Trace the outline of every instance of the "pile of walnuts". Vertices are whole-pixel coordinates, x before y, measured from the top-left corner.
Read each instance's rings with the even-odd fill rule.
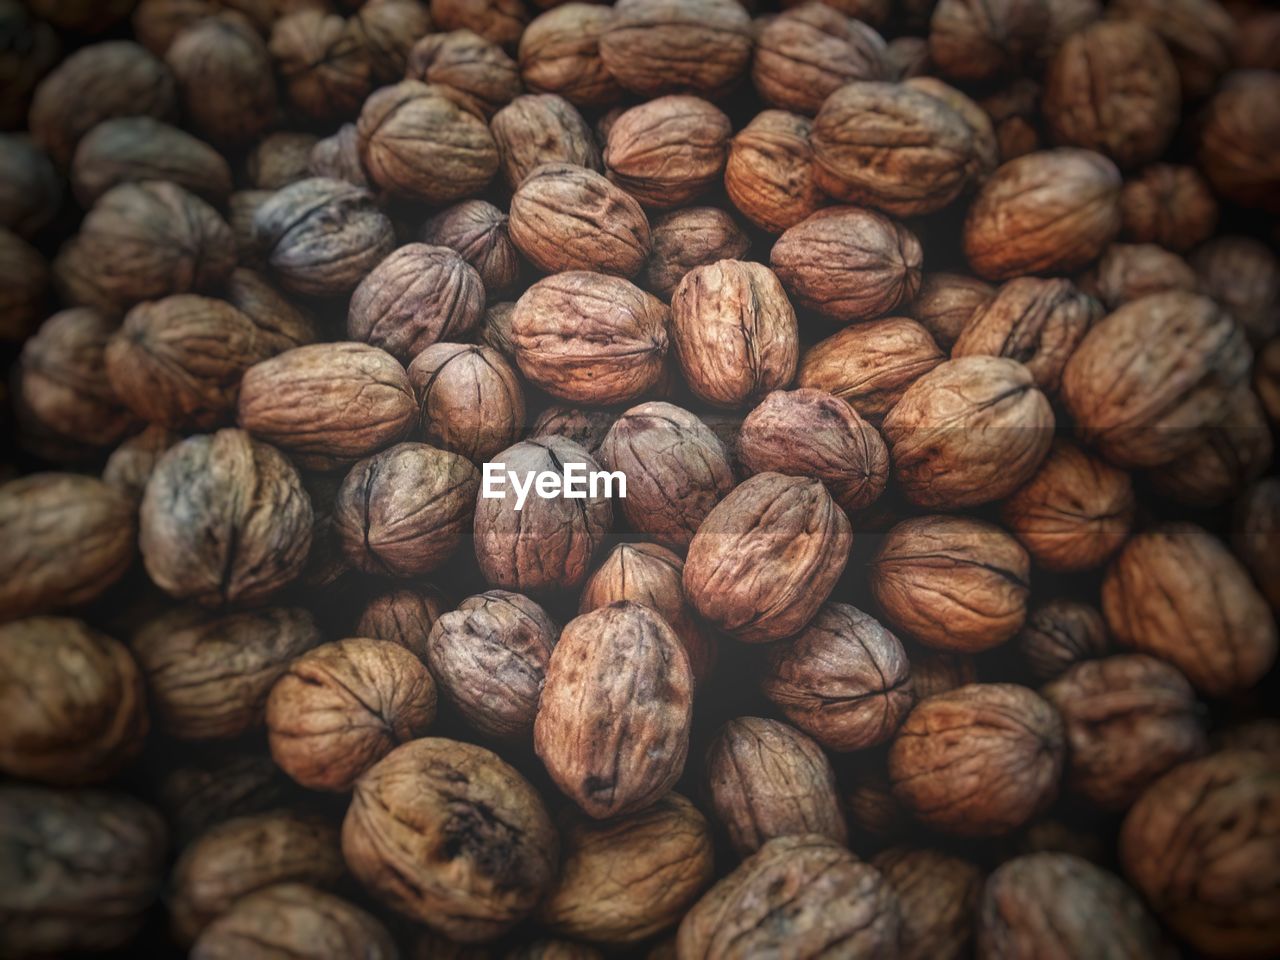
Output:
[[[1262,0],[416,0],[0,0],[0,347],[7,368],[0,481],[0,958],[100,953],[207,960],[561,960],[1240,958],[1280,956],[1279,482],[1273,464],[1280,395],[1280,14]],[[580,467],[626,478],[578,499],[490,487],[487,463],[521,475]]]

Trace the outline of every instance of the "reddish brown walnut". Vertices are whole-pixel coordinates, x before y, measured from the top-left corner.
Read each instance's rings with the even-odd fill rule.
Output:
[[[1110,651],[1110,639],[1102,614],[1093,606],[1075,600],[1055,599],[1041,604],[1032,610],[1023,629],[1015,640],[1015,644],[1034,680],[1051,681],[1079,662],[1104,656]]]
[[[421,404],[423,429],[427,441],[466,457],[480,464],[511,444],[523,433],[526,423],[524,396],[516,373],[498,351],[485,346],[456,343],[437,343],[421,352],[409,366],[408,375]]]
[[[732,128],[728,117],[711,103],[693,96],[666,96],[631,108],[618,117],[609,131],[603,159],[611,179],[641,202],[652,207],[667,208],[687,203],[719,181],[725,165]],[[734,0],[713,0],[716,4],[737,6]]]
[[[905,960],[957,960],[970,955],[975,929],[975,913],[982,890],[983,875],[978,867],[968,861],[932,849],[896,847],[883,851],[872,860],[872,865],[880,871],[900,901],[902,925],[898,956]]]
[[[812,121],[805,117],[779,110],[766,110],[758,114],[733,138],[724,176],[726,193],[740,212],[757,226],[771,233],[781,233],[814,213],[824,203],[813,174],[811,137]],[[825,6],[814,4],[812,10],[828,10]]]

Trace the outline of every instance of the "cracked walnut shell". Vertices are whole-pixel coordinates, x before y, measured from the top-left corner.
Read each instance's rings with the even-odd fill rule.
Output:
[[[409,366],[408,375],[420,402],[424,438],[433,444],[466,457],[475,463],[481,464],[516,441],[526,428],[526,408],[520,381],[512,367],[497,350],[482,345],[438,342],[422,351]]]

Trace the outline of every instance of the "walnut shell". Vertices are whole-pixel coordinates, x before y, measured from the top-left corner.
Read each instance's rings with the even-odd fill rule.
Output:
[[[1218,221],[1218,205],[1201,173],[1193,167],[1154,163],[1139,174],[1126,180],[1120,194],[1122,233],[1128,240],[1138,243],[1154,243],[1176,252],[1184,252],[1207,240],[1213,233]]]
[[[481,464],[517,440],[525,428],[525,402],[518,377],[500,353],[488,347],[467,344],[437,343],[420,353],[409,367],[409,377],[421,404],[424,435],[429,442]]]
[[[911,682],[917,702],[940,693],[947,692],[978,681],[978,671],[976,659],[972,655],[952,653],[916,647],[909,652]]]
[[[713,264],[721,260],[737,260],[742,258],[750,247],[750,240],[729,214],[715,207],[690,207],[669,212],[654,220],[650,230],[652,253],[642,275],[645,287],[668,302],[685,275],[694,268]]]
[[[1234,64],[1237,41],[1237,27],[1229,12],[1213,0],[1175,0],[1171,2],[1154,2],[1150,0],[1119,0],[1112,12],[1119,17],[1143,24],[1151,29],[1166,45],[1180,77],[1183,95],[1190,101],[1200,100],[1213,92],[1219,80]]]
[[[552,436],[560,436],[579,445],[594,457],[599,456],[599,448],[617,416],[613,411],[589,408],[577,408],[560,405],[549,406],[538,416],[530,430],[530,439],[542,439]]]
[[[290,783],[266,753],[246,754],[232,752],[218,754],[174,767],[168,771],[160,785],[160,801],[173,828],[175,843],[179,848],[184,847],[217,823],[240,816],[264,812],[280,806],[291,794]]]
[[[528,13],[522,0],[430,0],[430,10],[432,22],[441,29],[448,30],[468,29],[493,42],[513,52],[529,19]]]
[[[813,174],[813,152],[810,140],[812,121],[805,117],[779,110],[765,110],[756,115],[732,140],[724,174],[725,189],[736,208],[756,226],[771,233],[780,233],[809,217],[825,202]],[[815,4],[812,9],[829,9]]]
[[[1171,524],[1131,537],[1108,570],[1102,589],[1103,608],[1108,626],[1119,645],[1166,660],[1178,667],[1196,689],[1209,696],[1224,696],[1250,688],[1266,674],[1277,658],[1277,627],[1264,599],[1250,581],[1246,571],[1218,539],[1192,524]]]
[[[379,594],[369,601],[361,614],[354,631],[355,636],[392,641],[409,650],[424,661],[427,654],[427,638],[437,620],[444,614],[446,607],[445,601],[434,590],[403,587]]]
[[[901,910],[901,935],[898,956],[903,960],[961,960],[970,955],[975,929],[975,916],[983,883],[983,873],[973,863],[932,849],[896,847],[885,850],[874,857],[870,863],[883,874],[885,882],[898,898]]]
[[[930,60],[942,75],[952,79],[971,83],[990,80],[1016,73],[1036,55],[1050,25],[1049,3],[1044,0],[997,0],[993,3],[974,0],[938,0],[931,17],[928,35]]]
[[[922,256],[919,240],[904,227],[872,211],[853,207],[833,207],[820,210],[787,230],[779,238],[770,253],[770,264],[797,303],[830,319],[844,323],[881,316],[914,299],[920,283]]]
[[[566,164],[596,171],[602,170],[601,154],[591,129],[576,108],[562,97],[552,94],[518,96],[491,119],[491,130],[498,147],[501,165],[507,185],[513,190],[518,189],[534,170],[546,163]]]
[[[508,215],[485,200],[466,200],[448,208],[427,221],[418,234],[418,239],[425,244],[452,248],[477,271],[489,297],[509,291],[519,280],[521,268],[518,251],[508,234]]]
[[[379,85],[394,83],[404,77],[414,43],[430,32],[431,22],[426,4],[417,0],[368,0],[361,5],[351,23],[366,50],[375,83]]]
[[[429,34],[416,41],[409,56],[405,78],[433,85],[434,89],[447,88],[474,113],[486,121],[523,91],[516,64],[499,46],[465,28],[447,33]]]
[[[253,149],[246,160],[245,166],[249,181],[255,189],[276,190],[309,176],[310,157],[319,139],[313,134],[304,132],[278,131],[263,138]]]
[[[699,614],[716,627],[747,643],[765,642],[796,634],[813,618],[843,572],[852,539],[850,523],[819,481],[763,472],[744,481],[712,510],[689,545],[684,573],[685,593]]]
[[[1044,145],[1041,129],[1042,122],[1040,110],[1042,91],[1040,84],[1030,78],[1022,77],[978,102],[989,118],[996,138],[1000,162],[1006,162],[1041,149]],[[1065,4],[1059,1],[1051,3],[1051,10],[1059,9]],[[1093,6],[1096,0],[1078,0],[1087,7]],[[1094,7],[1094,14],[1100,12],[1100,7]]]
[[[1080,280],[1081,287],[1086,293],[1096,296],[1108,310],[1113,310],[1126,303],[1154,293],[1176,290],[1197,292],[1197,277],[1186,261],[1176,254],[1152,244],[1130,244],[1114,243],[1109,246],[1100,259]]]
[[[1251,342],[1259,344],[1280,334],[1280,259],[1264,244],[1250,237],[1229,235],[1217,237],[1200,246],[1194,253],[1191,260],[1201,291],[1216,300],[1233,315],[1244,328]]]
[[[1280,609],[1280,564],[1273,549],[1280,526],[1280,480],[1273,477],[1261,480],[1244,491],[1235,504],[1232,546],[1236,554],[1250,570],[1260,589],[1274,610]]]
[[[268,45],[284,89],[293,107],[306,116],[316,121],[333,121],[350,118],[356,114],[373,87],[373,67],[370,54],[354,22],[332,14],[325,9],[312,8],[285,14],[274,22]]]
[[[992,300],[997,292],[994,287],[976,278],[961,274],[939,273],[925,273],[914,301],[908,311],[944,350],[950,350],[975,314]]]
[[[693,96],[676,95],[660,97],[627,110],[618,117],[609,130],[603,161],[611,179],[641,202],[651,207],[668,208],[685,205],[719,181],[725,166],[732,129],[729,118],[711,103]],[[702,3],[737,7],[735,0],[697,0]],[[654,0],[637,0],[646,4]]]
[[[1015,640],[1015,644],[1033,679],[1041,681],[1053,680],[1078,663],[1104,657],[1110,650],[1110,639],[1100,611],[1088,604],[1068,599],[1055,599],[1040,604],[1031,611],[1022,630]]]
[[[240,14],[262,34],[268,33],[277,13],[276,5],[268,0],[140,0],[133,9],[131,25],[139,42],[157,56],[163,56],[177,35],[190,26],[207,17],[223,12],[231,11]]]
[[[1261,208],[1271,213],[1280,212],[1280,202],[1276,199],[1280,168],[1273,146],[1275,130],[1280,123],[1280,110],[1277,106],[1280,80],[1273,71],[1238,71],[1228,76],[1206,108],[1200,133],[1199,166],[1218,194],[1229,201],[1247,208]]]
[[[570,2],[559,5],[535,17],[520,37],[518,58],[521,76],[526,86],[533,92],[558,94],[578,107],[599,107],[613,104],[621,98],[623,92],[605,65],[599,49],[600,38],[614,18],[612,8],[591,3]]]
[[[313,148],[309,159],[308,168],[311,176],[345,181],[355,186],[367,188],[371,185],[360,156],[358,131],[354,123],[344,123],[335,134],[319,140]]]
[[[1219,506],[1236,497],[1245,486],[1262,475],[1271,463],[1274,449],[1271,431],[1257,395],[1249,388],[1234,391],[1229,411],[1221,425],[1208,433],[1203,441],[1180,458],[1153,471],[1150,478],[1152,486],[1159,494],[1181,503],[1203,507]]]
[[[136,503],[140,503],[147,483],[157,461],[164,452],[181,438],[176,434],[161,427],[150,426],[126,439],[112,452],[103,468],[102,479],[107,485],[126,495]]]
[[[237,13],[205,17],[181,31],[168,48],[164,58],[176,80],[186,120],[198,131],[216,143],[230,145],[248,144],[261,137],[277,120],[278,105],[271,53],[257,29]]]
[[[531,912],[554,882],[558,859],[558,838],[537,791],[512,767],[485,748],[441,738],[423,738],[397,747],[358,780],[342,829],[342,850],[350,871],[387,906],[453,939],[465,942],[493,939]]]
[[[232,190],[232,176],[227,161],[214,149],[192,135],[147,116],[111,118],[96,126],[81,139],[75,153],[70,174],[73,193],[83,208],[89,208],[107,191],[120,183],[158,180],[172,182],[212,204],[224,204]]]

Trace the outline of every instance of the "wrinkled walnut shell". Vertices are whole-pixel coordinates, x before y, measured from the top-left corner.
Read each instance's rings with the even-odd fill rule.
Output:
[[[726,162],[732,130],[728,117],[711,103],[693,96],[665,96],[622,112],[609,130],[603,160],[611,179],[642,203],[653,207],[670,208],[686,204],[719,181]],[[714,0],[728,5],[734,0]]]

